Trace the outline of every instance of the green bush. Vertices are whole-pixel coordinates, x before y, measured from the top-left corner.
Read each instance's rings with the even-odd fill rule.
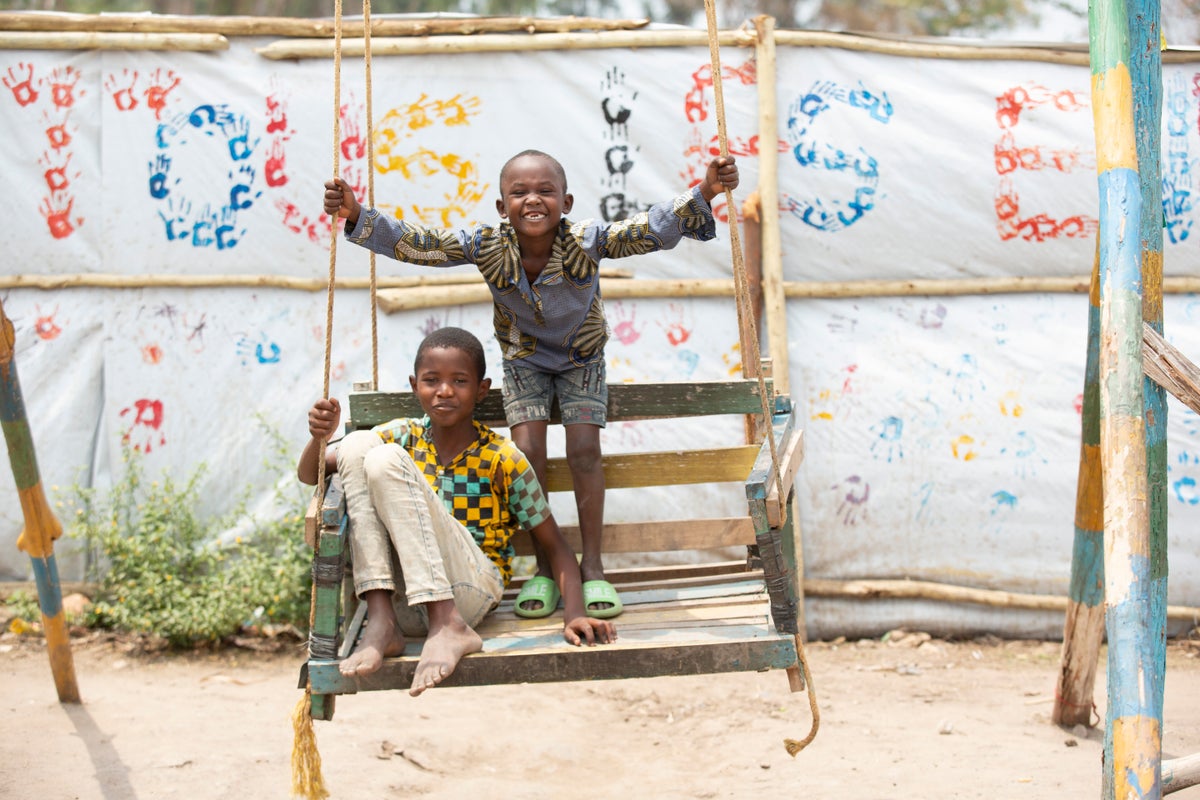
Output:
[[[230,514],[206,519],[199,513],[198,484],[206,469],[203,464],[181,485],[166,475],[159,482],[145,480],[139,452],[125,451],[124,472],[108,492],[73,486],[75,513],[69,533],[83,541],[91,553],[88,579],[99,586],[87,620],[91,626],[162,637],[177,648],[216,642],[249,626],[291,624],[307,629],[311,550],[304,544],[302,532],[305,499],[298,483],[281,478],[279,485],[296,487],[290,498],[276,497],[284,511],[278,518],[265,523],[250,520],[244,501]],[[221,532],[242,529],[244,534],[222,544]],[[284,444],[273,433],[277,455]]]

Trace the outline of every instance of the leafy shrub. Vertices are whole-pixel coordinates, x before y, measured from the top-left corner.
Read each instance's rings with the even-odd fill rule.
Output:
[[[145,481],[139,452],[125,450],[123,475],[106,493],[76,485],[72,490],[76,509],[70,534],[82,540],[92,553],[88,578],[99,586],[88,616],[88,625],[128,632],[161,636],[176,648],[217,641],[240,631],[245,625],[292,624],[307,628],[310,551],[304,543],[302,534],[304,499],[296,481],[280,480],[296,488],[296,498],[275,498],[285,510],[277,518],[263,524],[250,519],[243,501],[229,514],[204,520],[199,513],[198,484],[206,469],[201,464],[183,484],[165,475],[161,481]],[[220,533],[238,529],[245,533],[222,543]],[[283,444],[275,435],[277,452]]]

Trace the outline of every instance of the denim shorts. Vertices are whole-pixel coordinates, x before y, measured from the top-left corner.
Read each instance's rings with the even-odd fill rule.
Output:
[[[563,425],[588,424],[605,427],[608,395],[605,364],[602,359],[594,363],[559,374],[545,373],[507,360],[503,362],[504,375],[502,392],[506,417],[509,426],[537,420],[549,420],[552,402],[557,396]]]

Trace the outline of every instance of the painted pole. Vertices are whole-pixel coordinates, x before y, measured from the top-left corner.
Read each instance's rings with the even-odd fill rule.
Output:
[[[1162,112],[1162,35],[1160,21],[1160,0],[1133,0],[1134,4],[1128,18],[1130,49],[1130,73],[1133,92],[1134,131],[1142,204],[1139,232],[1140,237],[1143,321],[1162,336],[1163,329],[1163,214],[1161,150]],[[1167,390],[1143,374],[1143,402],[1149,499],[1150,606],[1148,619],[1151,650],[1150,664],[1160,691],[1150,698],[1154,703],[1155,719],[1162,722],[1166,663],[1166,615],[1168,582],[1167,493]]]
[[[1081,414],[1081,444],[1076,497],[1073,550],[1067,609],[1064,626],[1063,648],[1052,719],[1055,724],[1092,726],[1095,679],[1104,631],[1103,490],[1100,451],[1099,350],[1100,322],[1100,256],[1098,239],[1089,295],[1089,311],[1085,376]]]
[[[62,601],[61,588],[52,543],[62,534],[62,527],[48,505],[40,479],[33,443],[26,415],[15,363],[15,331],[0,302],[0,419],[23,514],[24,527],[17,541],[18,548],[28,554],[32,563],[51,666],[59,700],[63,703],[81,703]]]
[[[1107,664],[1107,710],[1103,790],[1105,798],[1161,798],[1161,674],[1155,665],[1159,637],[1154,633],[1148,474],[1141,347],[1142,311],[1141,238],[1143,199],[1135,132],[1134,87],[1130,65],[1130,21],[1124,0],[1095,0],[1089,5],[1093,104],[1100,206],[1100,440],[1103,471],[1106,626],[1109,646]]]

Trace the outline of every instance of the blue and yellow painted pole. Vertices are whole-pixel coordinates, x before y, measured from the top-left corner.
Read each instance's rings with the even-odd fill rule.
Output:
[[[1142,204],[1139,232],[1140,236],[1143,322],[1162,335],[1163,331],[1163,215],[1161,149],[1162,113],[1162,49],[1164,40],[1160,20],[1160,0],[1144,0],[1128,14],[1131,83],[1133,91],[1134,130]],[[1152,652],[1151,668],[1155,671],[1157,686],[1165,686],[1166,652],[1166,617],[1168,578],[1167,506],[1168,499],[1167,391],[1143,374],[1143,401],[1149,497],[1150,610],[1149,618]],[[1161,690],[1155,698],[1155,718],[1161,722],[1163,715],[1163,695]]]
[[[31,559],[54,680],[60,703],[80,703],[62,598],[61,588],[52,543],[62,534],[62,527],[48,505],[40,478],[15,363],[15,331],[0,302],[0,419],[23,514],[24,527],[17,541],[18,548],[27,553]]]
[[[1089,6],[1093,102],[1100,206],[1100,436],[1103,470],[1106,625],[1109,647],[1108,657],[1104,792],[1105,798],[1157,798],[1161,796],[1161,672],[1156,665],[1158,653],[1165,646],[1154,620],[1154,573],[1151,560],[1149,487],[1141,348],[1143,316],[1142,241],[1143,197],[1135,130],[1146,118],[1135,120],[1133,79],[1130,67],[1130,20],[1124,0],[1094,0]]]

